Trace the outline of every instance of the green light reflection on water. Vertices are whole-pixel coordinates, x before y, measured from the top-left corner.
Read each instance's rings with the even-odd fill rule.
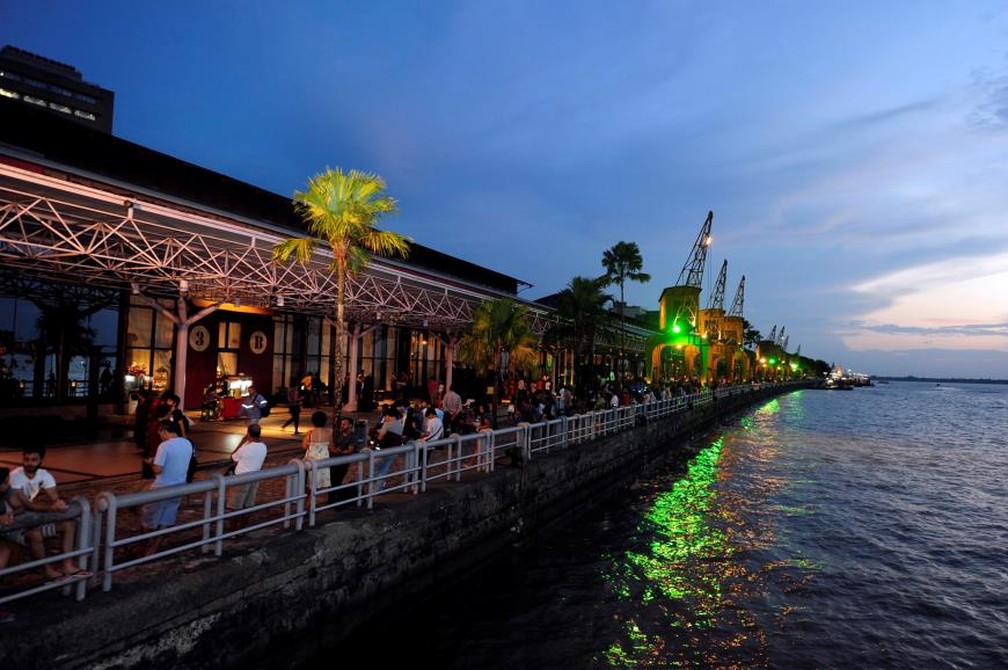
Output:
[[[718,438],[691,460],[686,473],[670,490],[660,495],[644,518],[643,523],[654,537],[646,553],[631,551],[625,552],[623,565],[615,567],[616,574],[610,577],[618,593],[625,598],[649,604],[659,596],[666,600],[685,600],[691,603],[692,621],[671,619],[664,622],[665,627],[703,628],[708,626],[722,599],[720,578],[713,574],[697,575],[684,568],[686,563],[708,559],[722,560],[730,550],[725,532],[709,524],[707,515],[715,494],[713,487],[724,438]],[[661,656],[667,629],[654,634],[645,633],[638,621],[632,619],[625,621],[625,645],[621,642],[614,643],[605,652],[606,660],[615,667],[632,667],[651,663]]]
[[[732,555],[737,551],[723,527],[715,523],[717,514],[726,512],[713,509],[717,494],[715,487],[724,441],[721,435],[689,462],[686,474],[667,491],[660,494],[642,520],[639,530],[642,535],[653,537],[646,551],[627,550],[605,577],[620,598],[640,605],[622,616],[623,634],[601,653],[611,667],[694,667],[714,660],[698,649],[702,630],[713,628],[721,611],[733,606],[725,592],[729,581],[745,581],[745,570],[733,564]],[[751,632],[735,635],[724,643],[727,647],[740,646],[762,637],[750,615],[741,611],[736,614],[740,623]],[[757,410],[757,414],[775,414],[781,411],[780,403],[774,398]],[[758,421],[752,416],[746,416],[741,422],[743,431],[753,431]]]

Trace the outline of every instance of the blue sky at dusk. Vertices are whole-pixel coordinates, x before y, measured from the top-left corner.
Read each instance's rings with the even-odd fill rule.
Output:
[[[628,302],[653,310],[664,287],[675,285],[708,210],[715,212],[702,303],[727,258],[726,308],[745,274],[745,317],[764,334],[785,327],[790,350],[877,375],[1008,377],[1008,5],[1002,1],[754,2],[437,1],[421,2],[35,2],[0,4],[0,41],[73,65],[90,81],[116,91],[114,135],[288,196],[327,166],[375,171],[384,177],[402,212],[383,225],[416,241],[530,282],[520,297],[534,299],[562,289],[575,275],[598,276],[603,251],[622,239],[640,244],[651,283],[627,285]]]

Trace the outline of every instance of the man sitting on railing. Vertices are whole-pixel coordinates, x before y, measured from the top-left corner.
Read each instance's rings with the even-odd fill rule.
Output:
[[[353,418],[346,416],[340,418],[337,431],[328,447],[329,457],[352,455],[356,450],[354,442]],[[330,485],[335,488],[341,485],[349,470],[349,463],[330,466],[329,470],[330,476]],[[347,488],[328,492],[327,503],[331,504],[353,498],[353,489]]]
[[[431,407],[426,410],[425,418],[424,431],[419,439],[425,443],[441,439],[444,435],[444,426],[442,421],[439,417],[435,408]]]
[[[158,434],[161,441],[153,458],[144,459],[152,469],[155,476],[150,488],[155,489],[185,484],[189,464],[193,451],[192,443],[188,440],[178,436],[178,426],[172,420],[162,420],[158,427]],[[142,513],[142,525],[147,532],[174,525],[181,501],[180,497],[144,505]],[[164,537],[159,536],[149,540],[144,551],[144,556],[156,553]]]
[[[54,498],[47,493],[36,493],[33,499],[26,496],[21,488],[15,488],[12,473],[5,467],[0,467],[0,508],[6,521],[0,525],[0,539],[26,545],[33,559],[40,560],[46,557],[45,538],[57,534],[61,537],[61,552],[66,555],[73,551],[76,534],[76,519],[82,512],[79,505],[71,505],[58,497]],[[74,577],[90,577],[91,573],[78,568],[70,557],[64,557],[61,571],[49,564],[43,565],[43,574],[47,580],[62,580]],[[33,456],[39,453],[31,450]]]
[[[376,434],[378,449],[392,448],[403,444],[403,427],[399,412],[393,405],[385,405],[382,410],[382,422]],[[384,478],[388,473],[396,459],[396,454],[376,459],[376,466],[372,474],[373,486],[379,491],[385,488]]]

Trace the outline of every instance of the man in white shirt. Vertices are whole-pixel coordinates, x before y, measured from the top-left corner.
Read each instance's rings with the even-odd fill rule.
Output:
[[[56,483],[54,477],[45,469],[41,467],[46,452],[45,447],[26,447],[23,451],[23,465],[10,472],[10,483],[13,488],[21,490],[28,500],[34,501],[38,495],[42,495],[51,502],[59,499],[56,489]]]
[[[44,527],[52,523],[61,540],[61,553],[68,553],[74,550],[78,519],[83,511],[76,502],[68,503],[60,498],[57,492],[55,479],[49,471],[41,467],[46,453],[45,446],[23,448],[23,465],[10,472],[9,479],[10,487],[21,492],[26,503],[26,511],[20,522],[26,528],[26,537],[32,557],[36,559],[44,558]],[[63,560],[62,573],[49,564],[44,567],[46,578],[59,579],[66,577],[89,577],[90,573],[80,569],[69,558]]]
[[[247,433],[237,448],[231,455],[231,460],[235,463],[234,474],[239,475],[249,472],[255,472],[261,469],[267,455],[267,445],[261,441],[261,426],[257,424],[250,424],[247,429]],[[229,511],[244,509],[255,505],[259,482],[249,482],[244,484],[229,486],[226,506]],[[233,528],[242,528],[248,522],[248,515],[241,515],[233,518]]]
[[[441,439],[444,435],[444,426],[435,409],[432,407],[427,409],[426,414],[425,428],[423,433],[419,439],[425,443]]]

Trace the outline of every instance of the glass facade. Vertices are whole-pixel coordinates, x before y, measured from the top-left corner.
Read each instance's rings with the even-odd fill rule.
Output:
[[[86,398],[92,392],[101,397],[110,397],[116,387],[112,380],[117,366],[119,310],[100,302],[91,305],[77,304],[59,290],[46,295],[0,297],[0,406],[16,406],[33,401],[52,402],[62,400]]]

